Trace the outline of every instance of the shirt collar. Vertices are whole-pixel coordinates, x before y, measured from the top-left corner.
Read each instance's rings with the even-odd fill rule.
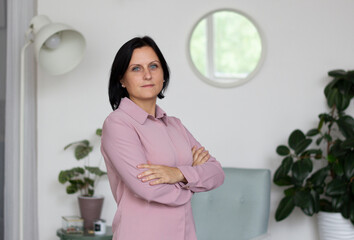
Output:
[[[120,109],[126,113],[131,117],[141,124],[144,124],[146,120],[148,117],[153,118],[155,118],[155,117],[154,117],[150,115],[132,101],[128,98],[126,97],[122,99],[119,106],[119,110]],[[167,123],[167,115],[164,110],[162,110],[157,104],[156,106],[156,110],[155,110],[156,119],[161,119],[166,125]]]

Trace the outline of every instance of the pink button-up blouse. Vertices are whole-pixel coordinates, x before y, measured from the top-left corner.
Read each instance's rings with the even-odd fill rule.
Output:
[[[167,116],[162,109],[156,106],[156,117],[151,116],[129,99],[123,98],[118,108],[108,116],[103,125],[101,150],[104,157],[111,189],[117,204],[117,210],[112,225],[114,236],[112,240],[196,240],[196,236],[191,204],[192,193],[207,191],[220,186],[224,180],[224,174],[220,163],[212,157],[204,164],[192,167],[193,159],[191,150],[193,146],[202,147],[176,117]],[[189,183],[163,184],[152,186],[147,182],[144,183],[137,178],[138,174],[146,170],[137,168],[138,164],[148,163],[178,167]]]

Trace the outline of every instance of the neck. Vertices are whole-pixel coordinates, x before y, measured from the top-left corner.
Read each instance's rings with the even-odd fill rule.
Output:
[[[143,100],[143,101],[136,99],[132,99],[131,97],[131,100],[146,112],[154,117],[155,117],[156,105],[156,97],[155,99],[147,100]]]

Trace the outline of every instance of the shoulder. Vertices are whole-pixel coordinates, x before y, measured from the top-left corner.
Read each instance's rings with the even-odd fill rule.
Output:
[[[115,126],[125,126],[132,125],[133,119],[127,114],[123,111],[118,108],[119,109],[117,109],[109,114],[106,118],[104,122],[103,127],[104,128]]]
[[[175,117],[173,116],[169,116],[167,118],[168,120],[168,124],[173,126],[178,129],[179,129],[183,132],[185,132],[186,128],[180,119],[180,118]]]
[[[176,117],[172,116],[166,116],[167,120],[168,118],[168,123],[173,124],[181,125],[181,126],[183,125],[180,119]]]

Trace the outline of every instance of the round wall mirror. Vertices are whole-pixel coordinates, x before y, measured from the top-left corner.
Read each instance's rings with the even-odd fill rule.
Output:
[[[221,87],[234,87],[244,83],[252,78],[260,68],[264,55],[264,46],[259,29],[253,21],[249,17],[242,13],[232,10],[217,10],[206,15],[195,25],[190,35],[188,46],[189,57],[198,76],[206,82],[214,86]]]

